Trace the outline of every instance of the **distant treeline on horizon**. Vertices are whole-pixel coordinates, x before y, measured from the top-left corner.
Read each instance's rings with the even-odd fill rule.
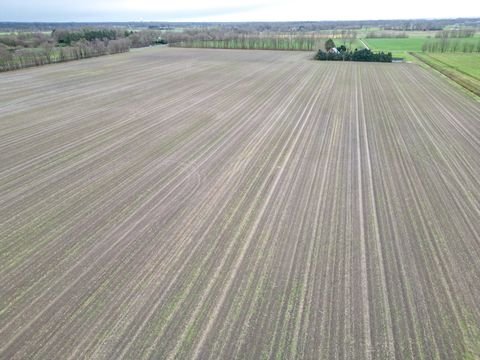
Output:
[[[145,29],[145,28],[165,30],[179,28],[218,27],[229,30],[236,29],[259,31],[311,31],[337,29],[359,29],[365,27],[380,27],[386,30],[418,31],[441,30],[446,26],[463,26],[480,27],[480,18],[456,18],[454,19],[414,19],[392,20],[369,20],[347,21],[305,21],[283,22],[149,22],[151,21],[143,22],[0,22],[0,32],[19,31],[50,31],[56,29],[74,29],[88,27],[93,27],[97,28],[106,27],[110,28],[115,27],[137,29]]]

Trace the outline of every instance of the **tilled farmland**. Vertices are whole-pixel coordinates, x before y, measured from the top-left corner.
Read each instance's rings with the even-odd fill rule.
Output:
[[[453,359],[480,358],[480,103],[439,75],[412,64],[313,62],[310,53],[222,50],[150,48],[124,54],[0,74],[0,359],[145,359],[264,359]]]

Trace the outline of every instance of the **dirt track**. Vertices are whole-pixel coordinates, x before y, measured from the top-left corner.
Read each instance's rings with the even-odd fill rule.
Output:
[[[203,358],[408,359],[457,359],[480,354],[480,105],[437,75],[412,64],[325,63],[308,60],[309,53],[153,48],[132,53],[0,74],[0,358]]]

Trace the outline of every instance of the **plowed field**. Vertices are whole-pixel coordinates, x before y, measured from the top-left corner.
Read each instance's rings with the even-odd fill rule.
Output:
[[[309,53],[253,51],[151,48],[124,54],[0,74],[0,359],[154,358],[159,359],[271,359],[455,359],[480,357],[480,104],[438,75],[414,64],[314,62]]]

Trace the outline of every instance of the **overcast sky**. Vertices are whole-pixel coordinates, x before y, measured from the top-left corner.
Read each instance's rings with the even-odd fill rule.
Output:
[[[309,0],[204,0],[200,1],[190,0],[87,0],[0,0],[0,21],[44,21],[48,22],[87,21],[259,21],[333,20],[390,19],[433,18],[480,17],[480,0],[471,0],[442,1],[438,0],[402,0],[398,1],[376,0],[353,0],[331,1]]]

